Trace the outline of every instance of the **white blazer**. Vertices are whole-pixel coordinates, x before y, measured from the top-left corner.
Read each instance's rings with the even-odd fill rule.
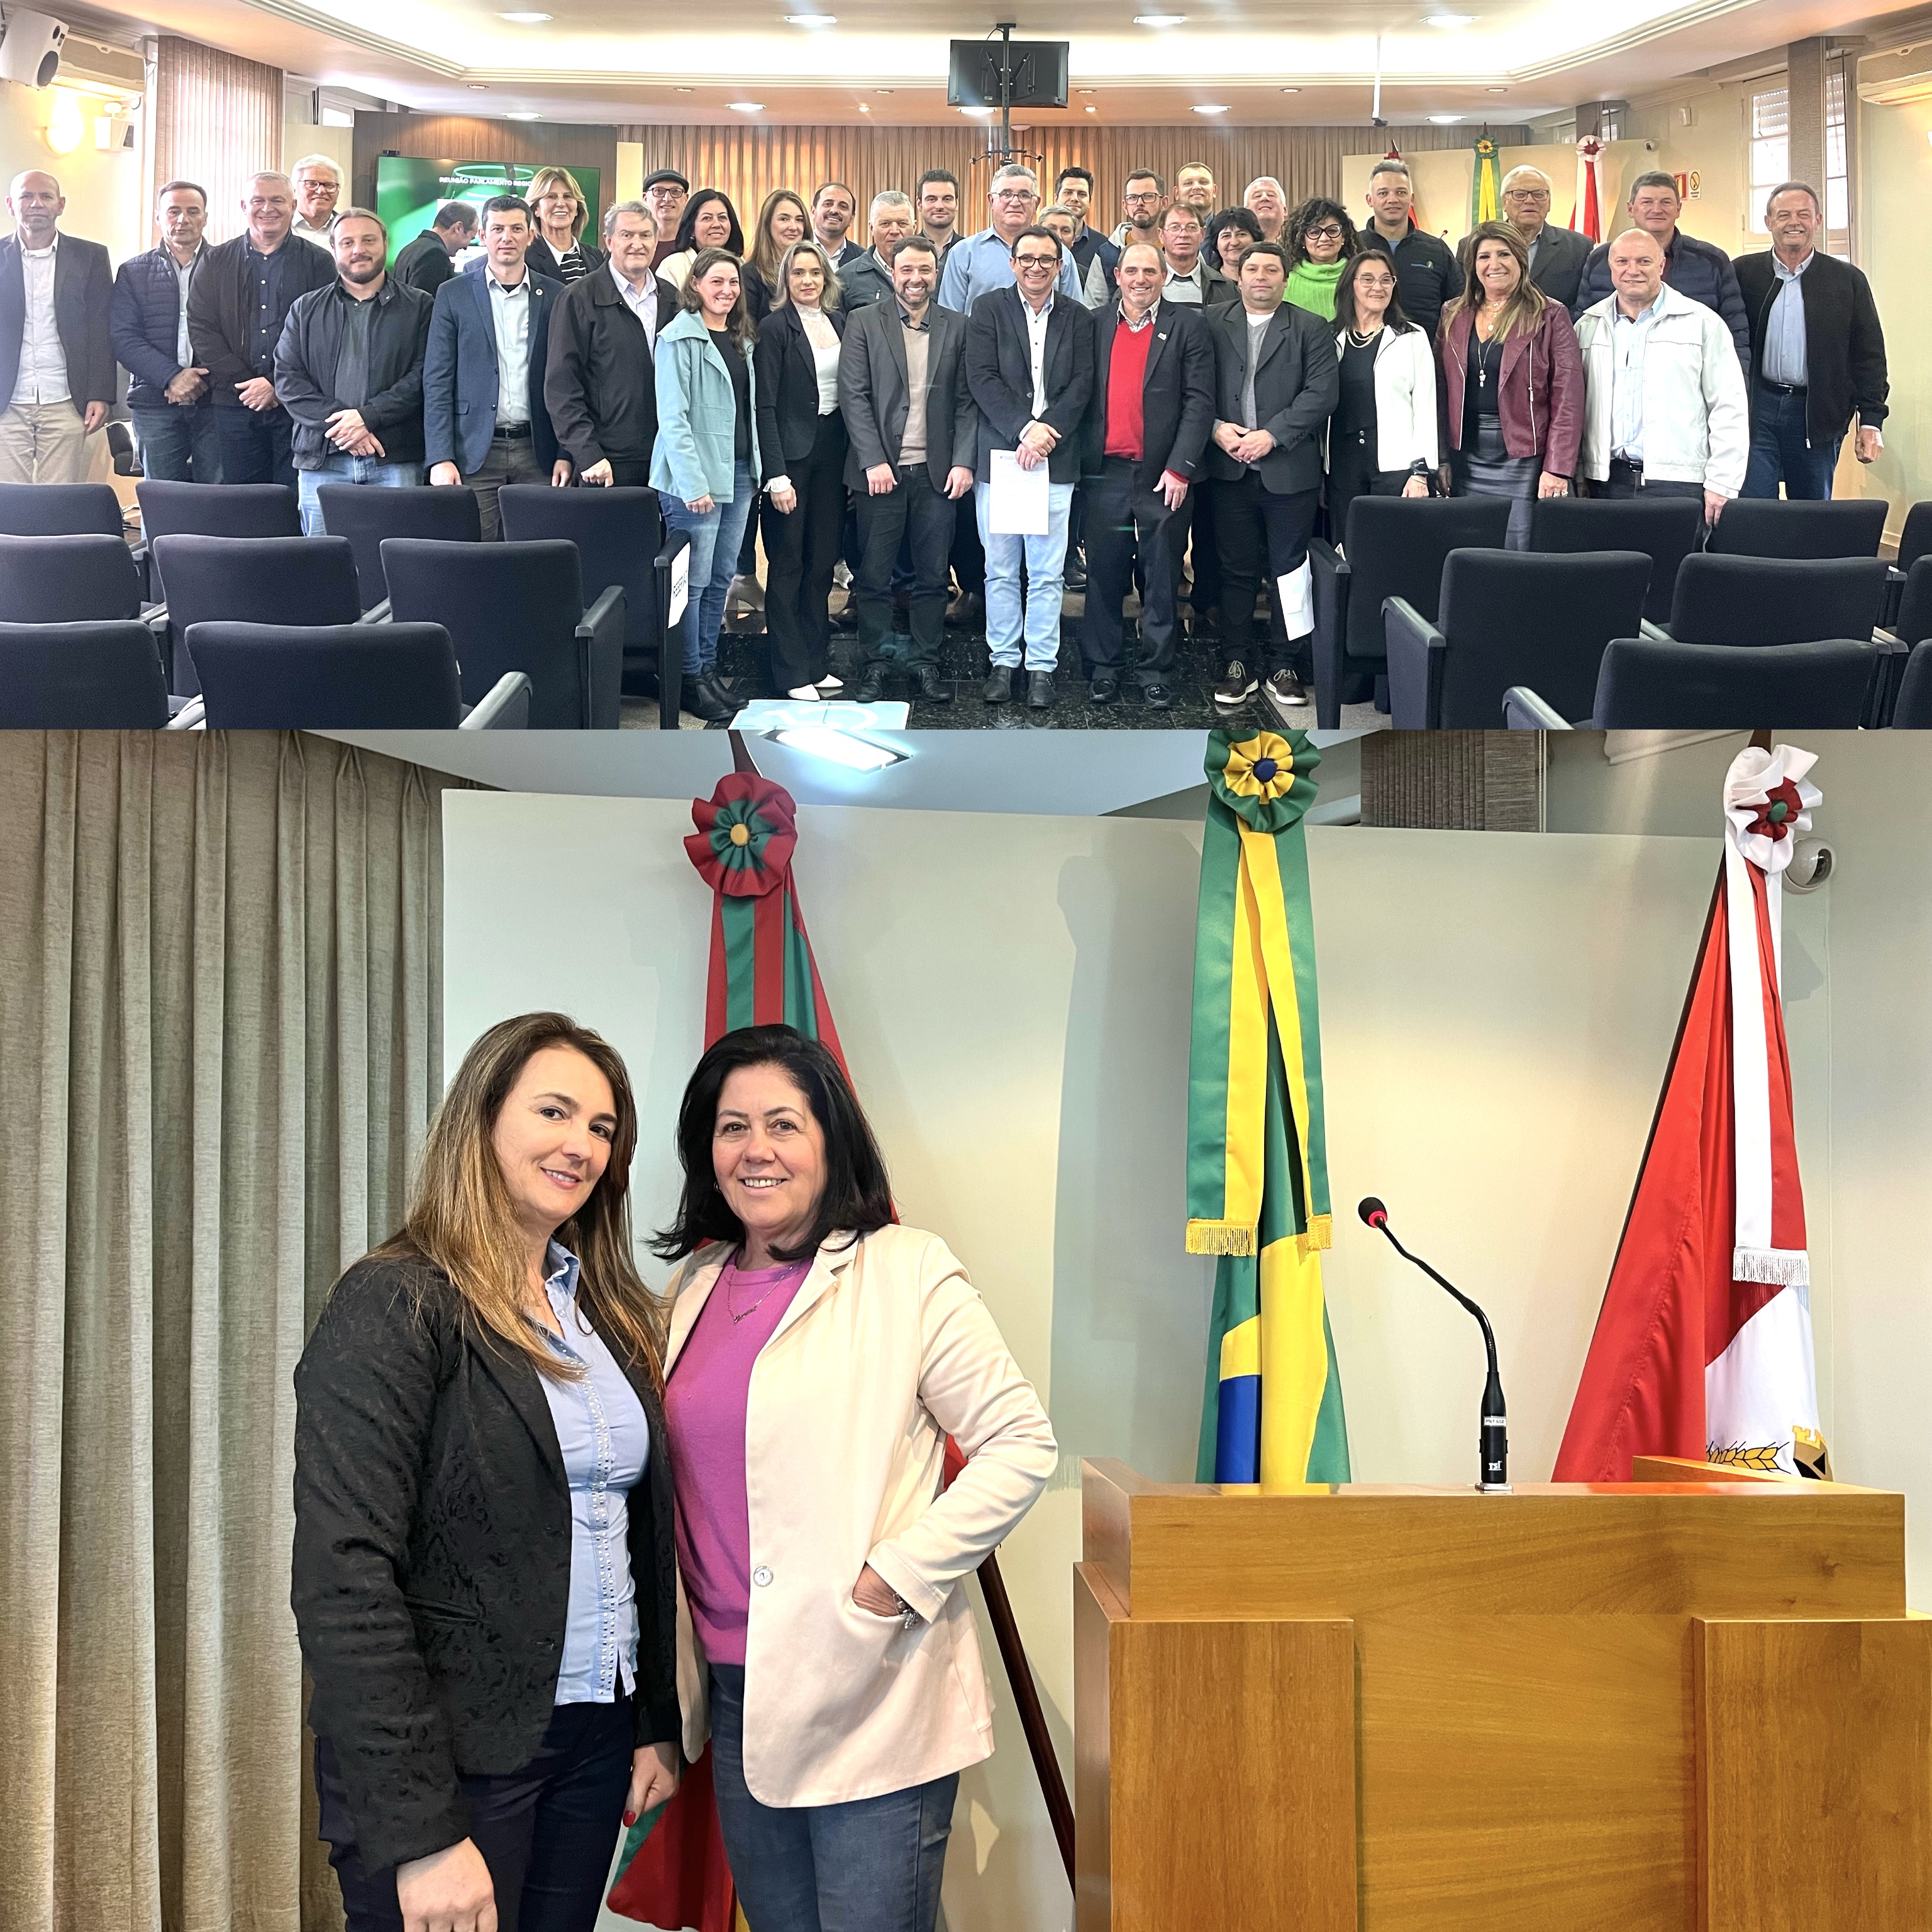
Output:
[[[1436,356],[1429,338],[1418,326],[1399,333],[1384,326],[1378,340],[1373,370],[1377,417],[1377,468],[1384,472],[1409,471],[1418,460],[1425,463],[1432,473],[1439,466]],[[1348,344],[1345,330],[1335,337],[1338,361]]]
[[[891,1225],[847,1247],[839,1234],[826,1242],[752,1371],[746,1423],[746,1476],[753,1580],[747,1630],[742,1765],[751,1794],[772,1807],[814,1806],[868,1798],[928,1781],[984,1760],[992,1752],[991,1704],[963,1578],[1006,1538],[1046,1487],[1058,1454],[1049,1420],[958,1261],[936,1235]],[[715,1244],[692,1256],[673,1283],[668,1378],[731,1250]],[[708,1733],[705,1668],[680,1580],[677,1672],[687,1757],[695,1760]],[[926,1619],[910,1630],[856,1606],[851,1592],[866,1563]],[[950,1433],[970,1460],[951,1487],[940,1493],[944,1438]]]

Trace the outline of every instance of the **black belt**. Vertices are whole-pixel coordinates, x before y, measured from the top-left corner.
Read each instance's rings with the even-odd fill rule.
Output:
[[[1760,375],[1756,378],[1759,386],[1767,390],[1788,396],[1802,396],[1808,394],[1808,385],[1792,385],[1777,382]]]
[[[1641,484],[1644,473],[1642,460],[1613,456],[1610,460],[1609,470],[1611,479],[1628,478]]]
[[[533,433],[532,426],[528,422],[497,426],[492,432],[493,440],[511,440],[530,439]]]

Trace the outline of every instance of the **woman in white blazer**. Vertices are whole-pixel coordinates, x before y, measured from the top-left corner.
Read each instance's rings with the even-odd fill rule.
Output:
[[[1336,349],[1341,388],[1337,406],[1329,422],[1327,500],[1331,538],[1339,546],[1346,540],[1348,506],[1360,495],[1426,496],[1438,461],[1438,435],[1434,350],[1426,334],[1406,316],[1400,304],[1394,263],[1382,250],[1365,250],[1347,262],[1336,289]]]
[[[653,1244],[661,1257],[686,1262],[673,1283],[664,1398],[678,1506],[680,1683],[687,1756],[698,1756],[709,1726],[718,1816],[734,1879],[756,1932],[932,1932],[959,1772],[992,1751],[989,1700],[964,1579],[1016,1526],[1045,1487],[1058,1456],[1049,1421],[960,1264],[938,1237],[894,1223],[888,1176],[869,1126],[835,1057],[790,1028],[766,1025],[728,1033],[704,1055],[685,1093],[676,1136],[686,1181],[676,1220]],[[968,1459],[964,1471],[943,1492],[940,1473],[949,1434]]]

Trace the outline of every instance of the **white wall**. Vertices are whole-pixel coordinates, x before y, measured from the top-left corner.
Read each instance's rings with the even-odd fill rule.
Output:
[[[94,122],[104,105],[101,97],[63,87],[35,89],[12,82],[0,82],[0,154],[6,156],[4,172],[8,178],[26,169],[44,170],[58,179],[68,201],[61,226],[68,232],[106,244],[114,263],[154,244],[143,200],[141,150],[101,152],[96,148]],[[56,155],[44,133],[56,106],[72,101],[80,114],[82,140],[70,154]]]

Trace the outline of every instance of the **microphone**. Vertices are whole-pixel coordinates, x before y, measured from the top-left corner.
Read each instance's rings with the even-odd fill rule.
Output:
[[[1500,1379],[1493,1330],[1484,1310],[1427,1263],[1408,1251],[1390,1228],[1384,1203],[1370,1196],[1359,1202],[1358,1213],[1364,1224],[1382,1233],[1400,1256],[1427,1275],[1475,1318],[1481,1328],[1486,1351],[1487,1374],[1480,1411],[1479,1447],[1480,1476],[1478,1488],[1484,1492],[1508,1492],[1506,1408]]]

